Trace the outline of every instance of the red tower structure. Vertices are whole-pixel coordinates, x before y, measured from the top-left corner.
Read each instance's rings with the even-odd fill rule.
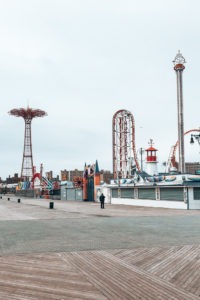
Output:
[[[124,110],[119,110],[114,114],[112,122],[113,147],[113,169],[114,179],[125,178],[130,178],[132,174],[132,169],[134,168],[140,171],[139,163],[137,157],[135,145],[135,125],[133,116],[130,111]]]
[[[9,114],[17,117],[21,117],[24,119],[25,123],[24,144],[23,156],[21,172],[21,178],[22,178],[26,181],[30,181],[32,178],[34,174],[33,173],[33,161],[32,148],[31,127],[31,123],[33,118],[46,116],[47,114],[46,112],[39,109],[33,109],[28,107],[25,109],[26,108],[12,109],[9,113]]]

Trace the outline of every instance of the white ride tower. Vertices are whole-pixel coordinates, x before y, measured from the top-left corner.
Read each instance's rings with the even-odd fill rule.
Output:
[[[112,123],[113,145],[113,171],[114,179],[129,178],[133,177],[133,174],[136,169],[140,172],[140,167],[137,158],[135,146],[135,128],[133,115],[129,111],[125,110],[119,110],[114,114]]]
[[[180,173],[185,173],[185,165],[184,136],[184,126],[183,107],[183,90],[182,75],[183,71],[185,68],[184,64],[186,63],[185,59],[180,52],[179,50],[178,53],[175,58],[173,62],[174,64],[174,69],[176,73],[177,81],[177,98],[178,118],[178,130],[179,158],[178,169]]]

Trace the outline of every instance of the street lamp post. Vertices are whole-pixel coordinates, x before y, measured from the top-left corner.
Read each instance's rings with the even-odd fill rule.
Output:
[[[200,133],[198,134],[191,134],[190,143],[192,146],[195,142],[195,139],[197,141],[200,146]],[[195,170],[195,174],[199,174],[198,175],[200,174],[200,170],[198,169],[199,170]]]
[[[140,159],[141,165],[140,163],[141,169],[141,173],[143,170],[143,154],[145,150],[141,147],[142,148],[139,148]]]
[[[195,140],[194,140],[195,138],[200,146],[200,134],[191,134],[190,144],[194,144]]]

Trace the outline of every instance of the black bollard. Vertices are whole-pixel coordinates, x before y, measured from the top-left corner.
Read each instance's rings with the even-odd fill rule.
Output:
[[[54,207],[54,202],[50,202],[49,205],[49,209],[53,209]]]
[[[20,199],[18,199],[18,203],[20,203]]]
[[[10,201],[10,198],[6,199],[9,201]]]

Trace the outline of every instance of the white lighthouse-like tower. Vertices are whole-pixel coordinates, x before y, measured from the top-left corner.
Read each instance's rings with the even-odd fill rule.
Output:
[[[158,150],[153,147],[153,141],[151,138],[149,142],[150,147],[145,150],[146,152],[146,171],[149,175],[153,176],[158,174],[157,165],[158,164],[157,157],[157,152]]]

